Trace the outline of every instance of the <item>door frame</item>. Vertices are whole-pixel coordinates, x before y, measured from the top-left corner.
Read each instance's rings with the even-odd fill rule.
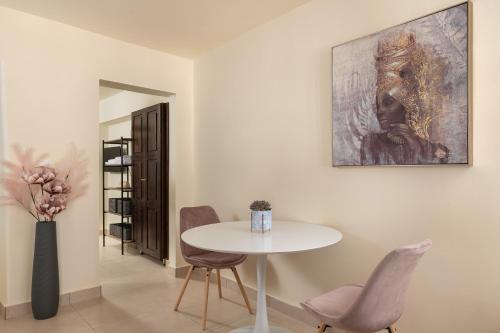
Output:
[[[168,252],[168,267],[175,268],[179,256],[177,243],[177,238],[178,224],[176,216],[177,207],[176,198],[176,192],[175,145],[175,130],[174,126],[176,115],[176,93],[172,92],[154,89],[103,79],[99,79],[96,91],[98,96],[99,86],[134,92],[159,96],[166,97],[166,101],[169,105],[168,138],[168,177],[167,182],[168,188],[165,206],[168,207],[168,218],[169,222],[168,227],[168,249],[165,250]],[[100,162],[101,156],[100,148],[96,152],[95,160]],[[98,177],[100,186],[102,187],[100,173],[96,175]],[[99,98],[97,100],[97,112],[99,112]],[[98,121],[96,125],[99,129],[100,124]],[[100,147],[99,140],[96,140],[99,147]],[[97,218],[101,218],[100,213]],[[100,220],[99,224],[102,224]]]

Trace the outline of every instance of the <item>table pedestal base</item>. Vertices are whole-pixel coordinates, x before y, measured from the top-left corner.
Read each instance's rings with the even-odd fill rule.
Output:
[[[286,329],[274,326],[270,327],[268,321],[267,307],[266,296],[266,277],[267,259],[267,255],[257,255],[257,293],[256,314],[255,325],[236,329],[231,331],[230,333],[293,333]]]
[[[270,326],[266,332],[257,332],[260,333],[294,333],[284,328],[274,326]],[[247,327],[239,328],[231,331],[228,333],[258,333],[256,332],[255,331],[255,327],[253,326],[249,326]]]

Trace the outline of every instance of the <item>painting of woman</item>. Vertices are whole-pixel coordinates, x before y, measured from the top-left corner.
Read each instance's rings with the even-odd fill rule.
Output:
[[[469,164],[469,138],[468,121],[469,117],[468,42],[468,4],[465,3],[332,48],[333,166],[398,165],[418,165]]]

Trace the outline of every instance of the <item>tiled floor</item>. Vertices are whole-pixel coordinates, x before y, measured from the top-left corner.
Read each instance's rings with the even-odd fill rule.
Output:
[[[103,295],[101,299],[90,300],[62,307],[56,317],[43,321],[36,321],[29,315],[5,321],[0,319],[0,333],[7,333],[126,333],[130,332],[139,333],[192,333],[201,333],[201,312],[203,301],[203,286],[201,282],[193,280],[189,285],[178,312],[172,311],[182,280],[167,275],[167,271],[162,265],[132,253],[121,256],[118,242],[107,238],[108,246],[100,251],[100,267]],[[208,327],[207,333],[219,333],[228,332],[235,328],[252,324],[255,317],[248,314],[240,294],[224,288],[222,300],[218,298],[216,285],[212,284],[209,298]],[[298,333],[308,333],[315,332],[313,328],[271,309],[269,311],[271,323],[281,326]]]

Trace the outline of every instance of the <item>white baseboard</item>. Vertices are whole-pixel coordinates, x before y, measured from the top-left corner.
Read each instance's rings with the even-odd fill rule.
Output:
[[[167,266],[168,274],[177,278],[183,278],[186,276],[190,266],[174,267]]]
[[[63,306],[76,303],[87,300],[101,297],[101,286],[98,286],[90,288],[84,289],[62,294],[60,296],[59,307]],[[26,314],[31,312],[31,302],[27,302],[8,306],[3,306],[0,302],[0,312],[2,319],[9,319],[18,317]]]
[[[317,320],[311,317],[305,310],[300,307],[283,301],[271,295],[268,294],[266,295],[268,307],[284,314],[288,316],[303,322],[309,325],[313,325],[317,324]],[[231,279],[221,276],[221,284],[227,288],[234,291],[239,292],[239,288],[237,283]],[[255,288],[244,285],[245,290],[249,298],[256,300],[257,296],[257,292]]]

